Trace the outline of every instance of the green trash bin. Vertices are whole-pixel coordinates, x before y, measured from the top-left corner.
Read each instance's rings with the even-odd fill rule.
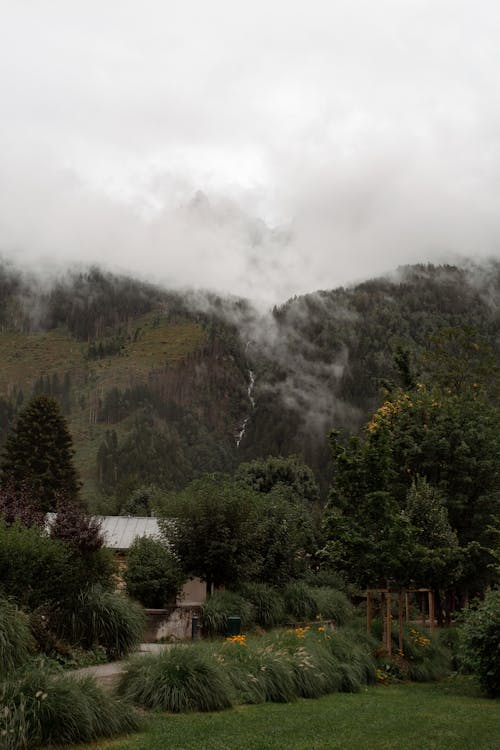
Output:
[[[227,629],[228,636],[235,636],[241,634],[241,616],[229,616],[227,619],[228,624]]]

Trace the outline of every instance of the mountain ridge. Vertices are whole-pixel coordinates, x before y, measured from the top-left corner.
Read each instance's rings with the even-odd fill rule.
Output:
[[[33,393],[48,393],[58,399],[69,424],[76,447],[76,463],[84,482],[83,495],[92,510],[119,510],[119,501],[140,486],[155,484],[165,491],[177,489],[205,471],[232,471],[240,461],[268,454],[297,454],[313,467],[324,488],[329,480],[329,451],[326,436],[332,427],[354,434],[380,402],[380,381],[397,376],[393,359],[398,348],[406,348],[416,360],[428,338],[448,326],[473,326],[498,357],[500,264],[493,262],[472,267],[418,265],[401,267],[393,278],[384,277],[332,290],[322,290],[291,299],[266,314],[256,311],[248,301],[199,292],[181,293],[93,268],[68,274],[47,286],[7,265],[0,266],[0,424],[3,441],[19,410]],[[255,376],[251,402],[248,395],[249,382]]]

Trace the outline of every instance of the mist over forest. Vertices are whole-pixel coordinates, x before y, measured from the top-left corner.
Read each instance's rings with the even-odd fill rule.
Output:
[[[221,296],[201,290],[177,291],[94,268],[70,270],[51,278],[4,263],[1,272],[0,344],[3,364],[0,383],[2,441],[31,395],[43,393],[56,397],[71,426],[85,498],[93,509],[118,510],[123,499],[142,486],[155,486],[162,490],[179,489],[207,471],[233,471],[240,462],[269,455],[297,455],[312,467],[324,493],[330,483],[332,467],[328,435],[334,428],[345,436],[357,434],[383,400],[383,389],[399,383],[398,356],[405,351],[419,377],[425,378],[425,353],[432,351],[433,339],[449,327],[471,330],[498,355],[499,263],[494,261],[456,266],[417,265],[401,267],[389,275],[345,287],[297,296],[264,312],[247,299]]]

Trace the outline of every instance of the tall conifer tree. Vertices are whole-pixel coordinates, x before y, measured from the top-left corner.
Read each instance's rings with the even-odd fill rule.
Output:
[[[52,398],[42,395],[33,398],[19,416],[17,423],[6,441],[1,469],[2,483],[11,482],[15,487],[28,489],[40,511],[44,512],[57,510],[58,498],[64,497],[69,502],[77,500],[80,485],[73,461],[74,450],[70,433],[56,401]]]

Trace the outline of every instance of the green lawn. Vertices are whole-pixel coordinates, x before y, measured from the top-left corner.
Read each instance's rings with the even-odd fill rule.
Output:
[[[437,684],[409,684],[369,688],[359,694],[336,694],[317,700],[301,700],[294,704],[247,706],[216,714],[158,715],[149,720],[146,731],[128,739],[102,743],[92,746],[97,750],[222,750],[500,750],[500,702],[481,697],[469,679],[461,678]]]

